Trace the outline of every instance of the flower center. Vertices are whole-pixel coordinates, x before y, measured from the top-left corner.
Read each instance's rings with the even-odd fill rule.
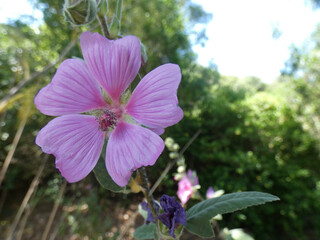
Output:
[[[105,110],[103,114],[99,116],[96,117],[96,119],[99,124],[99,130],[103,131],[107,131],[110,130],[115,127],[118,121],[118,119],[117,115],[113,112],[109,110]]]

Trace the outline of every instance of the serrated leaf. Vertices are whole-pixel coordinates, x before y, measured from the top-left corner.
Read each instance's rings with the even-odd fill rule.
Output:
[[[102,151],[102,153],[93,171],[97,180],[100,184],[103,187],[114,192],[124,192],[125,190],[125,188],[119,186],[113,181],[106,168],[105,163],[105,151]],[[107,140],[104,145],[103,149],[106,149],[106,146]]]
[[[141,226],[136,229],[133,235],[136,239],[154,239],[156,231],[156,225],[154,223],[150,223],[150,224]]]
[[[220,197],[209,199],[201,202],[197,204],[191,208],[187,211],[187,215],[186,228],[191,232],[202,237],[213,237],[213,231],[210,222],[211,219],[218,214],[223,214],[232,212],[246,208],[251,206],[264,204],[264,203],[273,201],[280,200],[279,198],[273,195],[267,193],[257,192],[241,192],[237,193],[226,194]]]

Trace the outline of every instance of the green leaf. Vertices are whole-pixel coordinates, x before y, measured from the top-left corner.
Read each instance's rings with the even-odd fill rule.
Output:
[[[98,161],[98,162],[93,170],[94,173],[97,180],[100,184],[103,187],[114,192],[125,192],[125,188],[119,186],[113,181],[106,168],[105,163],[105,151],[102,151],[102,153]],[[103,149],[106,149],[106,144],[105,142]]]
[[[138,239],[154,239],[156,231],[156,225],[153,223],[151,223],[147,225],[146,224],[141,226],[136,229],[133,236]]]
[[[144,210],[141,206],[141,204],[139,204],[138,209],[139,213],[141,214],[145,221],[147,219],[148,215],[148,211]]]
[[[187,215],[186,228],[191,232],[202,237],[212,237],[214,234],[211,225],[210,220],[218,214],[223,214],[232,212],[246,208],[251,206],[258,205],[273,201],[280,200],[279,198],[273,195],[267,193],[257,192],[241,192],[237,193],[226,194],[220,197],[209,199],[201,202],[197,204],[191,208],[187,211]]]

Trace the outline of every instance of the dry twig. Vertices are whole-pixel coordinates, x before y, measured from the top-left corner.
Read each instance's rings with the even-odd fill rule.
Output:
[[[11,226],[9,230],[9,234],[8,235],[7,240],[12,240],[15,230],[26,207],[32,195],[35,191],[39,183],[40,178],[43,171],[49,155],[46,155],[46,156],[39,168],[23,200],[17,213]]]
[[[59,193],[52,210],[48,221],[42,236],[41,239],[42,240],[46,240],[50,231],[52,224],[56,214],[62,198],[66,188],[67,183],[64,179],[64,182],[61,187]]]

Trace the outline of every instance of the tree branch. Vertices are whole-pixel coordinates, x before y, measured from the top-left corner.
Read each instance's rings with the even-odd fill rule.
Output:
[[[201,131],[202,130],[198,130],[193,136],[185,145],[179,153],[178,157],[172,161],[168,163],[165,169],[155,183],[152,187],[149,193],[149,194],[153,194],[153,193],[155,190],[160,184],[169,171],[176,163],[182,156],[186,150],[193,142],[199,135]]]

